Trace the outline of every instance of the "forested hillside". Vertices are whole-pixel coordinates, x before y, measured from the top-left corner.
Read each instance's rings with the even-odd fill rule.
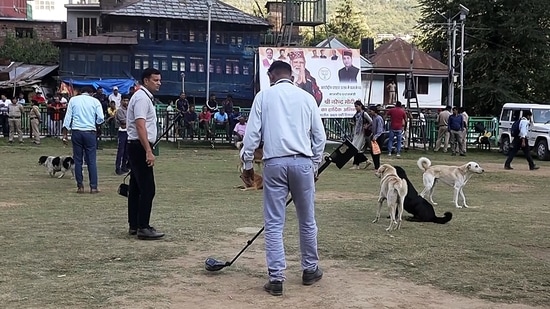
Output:
[[[363,12],[368,25],[372,29],[375,34],[413,34],[415,25],[419,16],[420,11],[418,7],[418,0],[355,0],[355,5]],[[234,6],[246,12],[251,13],[258,10],[257,6],[254,1],[248,0],[221,0],[224,2]],[[335,10],[341,0],[327,0],[327,19]],[[258,4],[265,14],[265,0],[257,0]]]

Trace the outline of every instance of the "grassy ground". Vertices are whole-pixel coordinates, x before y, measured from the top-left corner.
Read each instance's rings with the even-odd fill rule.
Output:
[[[114,175],[115,150],[108,146],[98,154],[101,195],[77,195],[74,180],[50,178],[42,167],[36,165],[39,155],[71,154],[70,147],[64,149],[60,142],[49,140],[39,147],[0,144],[0,166],[3,176],[0,185],[0,216],[4,221],[0,229],[2,275],[0,279],[0,308],[118,307],[115,298],[148,285],[160,285],[178,267],[169,261],[195,251],[216,252],[216,246],[229,239],[236,229],[243,226],[261,226],[261,192],[241,192],[233,187],[239,184],[236,151],[229,149],[189,148],[177,149],[162,144],[156,167],[157,195],[152,217],[152,224],[168,234],[163,241],[142,243],[127,235],[126,200],[115,193],[122,177]],[[519,156],[514,162],[515,171],[502,171],[503,156],[495,153],[470,152],[466,159],[478,161],[488,173],[472,178],[465,191],[471,209],[453,209],[451,188],[440,185],[436,191],[436,212],[453,211],[453,220],[447,225],[405,222],[401,230],[390,234],[385,231],[387,219],[372,225],[379,181],[370,170],[352,171],[331,166],[322,174],[317,191],[317,217],[320,229],[319,245],[322,258],[346,261],[348,266],[360,270],[375,270],[389,277],[405,277],[419,284],[429,284],[454,293],[500,302],[548,305],[550,291],[549,201],[545,189],[550,177],[550,163],[540,162],[541,170],[529,173],[525,160]],[[447,155],[409,151],[400,159],[383,157],[383,161],[404,167],[420,192],[422,174],[415,164],[419,156],[426,155],[435,163],[458,164],[466,161]],[[289,210],[286,238],[287,253],[294,254],[298,250],[295,215]]]

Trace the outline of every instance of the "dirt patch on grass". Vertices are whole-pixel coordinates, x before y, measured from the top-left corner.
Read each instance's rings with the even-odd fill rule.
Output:
[[[529,191],[533,188],[531,186],[511,183],[486,183],[485,185],[484,183],[484,188],[490,191],[503,192],[515,193],[518,192],[525,192]]]
[[[375,200],[379,197],[372,194],[360,193],[353,192],[337,191],[329,191],[323,190],[316,192],[316,201],[331,201],[354,200],[371,200],[373,199]]]
[[[25,205],[22,203],[12,202],[0,201],[0,208],[8,208],[21,206]]]
[[[321,260],[325,273],[323,279],[312,286],[302,286],[300,264],[297,256],[287,256],[287,279],[284,285],[284,296],[274,297],[263,291],[262,286],[267,280],[262,238],[258,240],[231,266],[217,272],[204,271],[204,260],[209,254],[201,250],[189,252],[189,255],[167,262],[170,266],[179,270],[163,280],[160,285],[150,286],[127,295],[113,299],[117,304],[117,308],[134,308],[138,298],[141,307],[160,308],[224,308],[228,309],[257,308],[432,308],[489,308],[520,309],[537,308],[518,304],[501,304],[454,295],[430,286],[420,286],[403,279],[390,279],[379,273],[369,270],[359,270],[350,268],[343,262],[332,260]],[[245,243],[244,239],[229,239],[217,249],[220,256],[232,258]]]

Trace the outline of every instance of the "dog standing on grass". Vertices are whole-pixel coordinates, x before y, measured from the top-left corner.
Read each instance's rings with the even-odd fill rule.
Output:
[[[436,183],[438,180],[454,188],[454,197],[453,201],[456,207],[457,208],[468,207],[463,190],[464,187],[470,178],[475,174],[482,174],[484,171],[477,162],[469,162],[460,166],[432,165],[430,160],[425,157],[420,157],[417,162],[418,167],[423,171],[423,183],[425,187],[419,195],[424,198],[427,193],[429,196],[429,201],[434,205],[438,205],[433,200],[433,195]],[[463,207],[458,204],[459,193],[464,203]]]
[[[72,175],[72,178],[74,178],[74,159],[70,156],[41,156],[38,161],[38,164],[45,166],[50,176],[50,177],[54,177],[57,172],[60,172],[60,175],[56,177],[59,179],[63,177],[67,171],[71,171]]]
[[[390,224],[386,230],[389,231],[400,229],[404,207],[404,201],[408,191],[408,186],[406,180],[399,177],[394,167],[388,164],[384,164],[376,171],[375,175],[381,179],[381,184],[378,202],[379,203],[376,217],[373,223],[376,223],[379,219],[383,202],[386,200],[389,208],[390,216]]]

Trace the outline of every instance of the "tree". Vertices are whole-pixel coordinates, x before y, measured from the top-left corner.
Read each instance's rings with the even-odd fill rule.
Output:
[[[59,49],[50,42],[46,40],[36,38],[38,34],[34,33],[33,38],[16,38],[15,35],[10,33],[5,39],[4,45],[0,47],[0,58],[10,59],[11,61],[22,62],[26,64],[57,64],[59,60]]]
[[[374,36],[372,32],[367,24],[363,14],[357,7],[355,4],[355,0],[341,0],[334,14],[330,18],[327,24],[327,34],[336,36],[338,39],[351,48],[359,48],[361,44],[361,39]]]
[[[550,19],[546,12],[547,3],[539,0],[524,0],[516,2],[501,0],[486,1],[468,0],[418,0],[422,6],[421,13],[422,37],[421,46],[428,51],[439,51],[448,58],[446,27],[446,20],[438,12],[447,13],[449,17],[459,12],[459,3],[469,8],[470,12],[466,20],[466,41],[464,49],[470,52],[465,56],[464,93],[465,106],[482,115],[499,113],[503,104],[507,102],[542,102],[550,98]],[[457,47],[460,51],[460,43],[458,39]],[[461,37],[459,31],[457,37]]]

